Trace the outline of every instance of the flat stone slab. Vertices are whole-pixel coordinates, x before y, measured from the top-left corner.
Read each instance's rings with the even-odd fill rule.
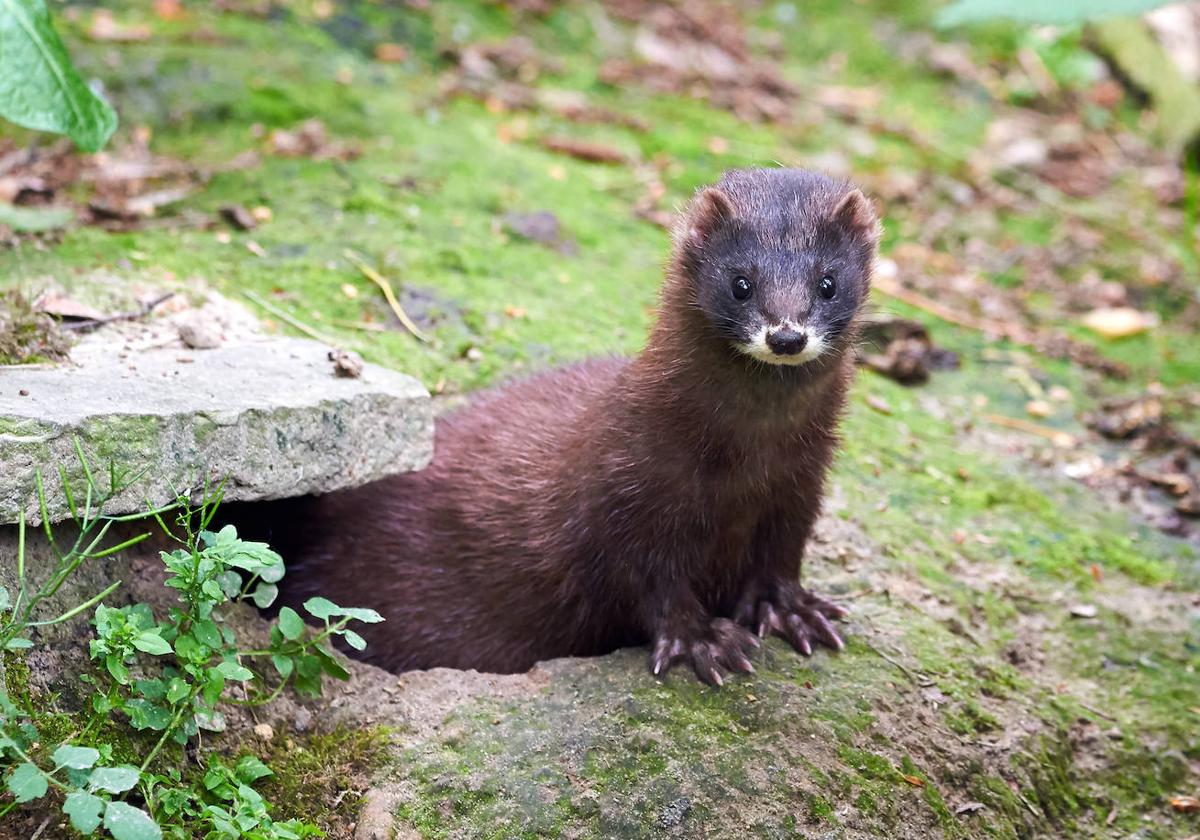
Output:
[[[42,471],[50,519],[61,520],[70,515],[57,470],[62,467],[77,494],[85,485],[74,441],[78,441],[105,490],[110,462],[140,478],[106,507],[106,513],[130,513],[173,500],[178,494],[225,480],[226,500],[272,499],[345,488],[425,466],[432,456],[433,410],[428,393],[414,378],[369,364],[356,379],[337,376],[325,345],[302,339],[274,338],[208,350],[159,349],[91,354],[73,367],[0,367],[0,523],[15,523],[22,507],[30,521],[38,521],[35,472]]]

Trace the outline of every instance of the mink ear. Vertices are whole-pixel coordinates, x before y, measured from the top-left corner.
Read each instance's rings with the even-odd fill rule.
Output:
[[[734,215],[733,207],[727,195],[718,188],[708,186],[693,199],[685,219],[685,235],[687,243],[695,247],[703,247],[720,227],[733,219]]]
[[[880,224],[870,201],[859,189],[852,189],[840,201],[833,212],[832,219],[836,224],[853,232],[872,243],[877,243],[881,233]]]

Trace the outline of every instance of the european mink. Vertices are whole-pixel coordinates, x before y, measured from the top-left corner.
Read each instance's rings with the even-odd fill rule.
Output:
[[[749,655],[767,633],[779,634],[806,656],[816,642],[837,650],[844,645],[831,621],[845,611],[800,586],[801,557],[819,508],[853,365],[856,319],[867,296],[880,227],[870,202],[850,184],[794,168],[728,171],[715,186],[699,190],[676,227],[656,322],[644,351],[637,358],[587,361],[482,393],[467,406],[438,421],[434,461],[426,470],[303,501],[285,529],[285,600],[295,603],[315,594],[382,612],[387,623],[366,628],[366,659],[393,671],[441,666],[516,673],[553,656],[602,654],[622,646],[651,644],[650,669],[658,675],[682,661],[707,683],[720,685],[725,671],[752,671]]]

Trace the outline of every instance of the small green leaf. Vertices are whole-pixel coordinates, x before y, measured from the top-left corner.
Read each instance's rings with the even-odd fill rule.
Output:
[[[166,683],[160,679],[152,680],[135,680],[134,683],[135,690],[148,700],[157,702],[162,700],[165,696],[166,692]]]
[[[170,724],[172,716],[171,710],[167,708],[143,699],[131,699],[124,702],[124,709],[130,716],[130,725],[139,730],[148,729],[159,731],[166,729]]]
[[[244,681],[253,679],[254,675],[251,671],[235,661],[223,661],[216,666],[217,670],[227,679],[237,681]]]
[[[385,620],[383,616],[375,610],[366,608],[343,608],[340,615],[365,623],[379,623]]]
[[[214,732],[223,732],[226,728],[226,721],[222,713],[215,711],[209,713],[197,712],[194,717],[197,727]]]
[[[318,647],[315,652],[320,661],[321,669],[330,676],[342,681],[349,680],[350,674],[330,652]]]
[[[341,607],[322,597],[314,597],[304,602],[304,608],[316,618],[324,620],[333,617],[348,617],[366,623],[378,623],[385,620],[376,610],[364,608],[347,608]]]
[[[222,638],[217,624],[212,619],[206,619],[195,624],[192,629],[192,633],[199,642],[204,645],[215,650],[219,649],[222,645]]]
[[[286,680],[293,671],[294,664],[292,658],[288,656],[280,654],[276,654],[271,657],[272,663],[281,677]]]
[[[4,83],[0,85],[0,116],[28,128],[68,135],[83,151],[94,152],[101,148],[116,128],[117,118],[111,107],[88,87],[71,64],[67,52],[53,27],[43,0],[0,0],[0,52],[6,68]]]
[[[304,608],[312,615],[316,618],[324,620],[336,615],[340,615],[340,609],[337,605],[325,598],[321,597],[313,597],[304,602]]]
[[[69,817],[72,826],[82,834],[87,835],[92,834],[99,826],[101,822],[101,813],[105,804],[104,800],[86,791],[77,790],[72,792],[67,796],[63,805],[63,813]]]
[[[293,641],[299,639],[303,635],[304,627],[303,619],[291,607],[283,607],[280,612],[277,620],[278,626],[285,638]]]
[[[256,606],[261,609],[269,607],[276,599],[278,595],[278,587],[270,583],[260,583],[251,596],[251,599]]]
[[[7,588],[3,586],[0,586],[0,611],[8,611],[11,607],[11,599],[10,594]]]
[[[78,747],[64,744],[56,749],[52,755],[52,759],[57,767],[65,767],[73,769],[88,769],[94,766],[100,757],[99,751],[89,747]]]
[[[143,652],[154,655],[164,655],[169,654],[173,651],[171,647],[155,630],[145,630],[133,639],[132,643],[134,647]]]
[[[176,677],[171,679],[166,692],[166,700],[173,705],[177,703],[189,694],[190,688],[187,682],[182,679]]]
[[[21,803],[39,798],[47,793],[48,785],[47,780],[40,770],[33,764],[26,762],[16,767],[9,776],[7,782],[7,789],[14,795],[16,802]]]
[[[261,778],[273,775],[273,771],[258,758],[251,755],[247,755],[238,761],[234,771],[238,779],[245,784],[250,784]]]
[[[242,587],[242,580],[241,575],[234,571],[230,570],[222,574],[219,581],[221,589],[226,597],[231,599],[238,595]]]
[[[128,670],[121,658],[116,655],[108,655],[105,659],[106,668],[115,681],[123,685],[128,684]]]
[[[366,643],[362,636],[351,630],[347,629],[342,631],[341,635],[349,646],[354,649],[360,651],[365,649]]]
[[[162,830],[145,811],[123,802],[115,801],[108,804],[105,810],[103,825],[117,840],[162,840]]]
[[[92,791],[103,790],[110,793],[119,794],[131,789],[137,784],[140,774],[137,768],[127,765],[115,767],[94,769],[88,781],[88,788]]]
[[[217,668],[209,668],[205,673],[206,680],[202,690],[202,697],[207,704],[211,706],[215,706],[224,690],[225,684],[225,677]]]
[[[30,640],[22,638],[13,638],[6,643],[5,647],[10,650],[27,649],[33,647],[33,642]]]

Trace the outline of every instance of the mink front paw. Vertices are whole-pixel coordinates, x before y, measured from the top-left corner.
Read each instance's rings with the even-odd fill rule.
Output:
[[[651,669],[656,676],[662,676],[677,662],[688,662],[701,681],[714,686],[722,686],[724,671],[754,672],[748,656],[759,644],[759,640],[744,628],[727,619],[717,618],[707,624],[681,631],[669,630],[656,635],[651,658]]]
[[[787,639],[796,650],[806,656],[811,655],[814,643],[821,643],[834,650],[843,649],[844,643],[831,620],[843,617],[848,611],[843,607],[818,596],[796,584],[775,586],[771,593],[755,597],[746,597],[739,605],[736,615],[738,623],[755,629],[761,638],[771,633]]]

